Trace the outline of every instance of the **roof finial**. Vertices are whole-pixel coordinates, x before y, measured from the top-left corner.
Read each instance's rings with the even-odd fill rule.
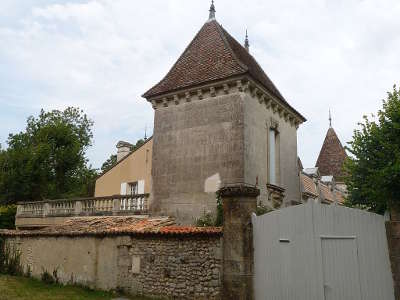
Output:
[[[145,142],[147,139],[147,123],[145,126],[145,131],[144,138]]]
[[[247,29],[246,28],[246,33],[244,46],[249,53],[249,49],[250,45],[249,42]]]
[[[331,111],[329,108],[329,126],[331,129],[332,126],[332,122]]]
[[[216,12],[214,4],[214,0],[212,0],[211,5],[209,11],[209,20],[214,20],[215,18],[215,12]]]

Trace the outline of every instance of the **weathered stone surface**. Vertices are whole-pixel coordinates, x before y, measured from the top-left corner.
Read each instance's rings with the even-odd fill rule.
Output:
[[[396,218],[392,221],[386,223],[386,230],[388,242],[389,251],[389,255],[391,263],[392,272],[394,285],[395,295],[395,299],[400,299],[400,221]],[[392,211],[392,220],[394,214]],[[396,217],[399,214],[396,212]]]
[[[204,189],[205,181],[211,176],[218,174],[221,179],[222,183],[243,182],[244,165],[243,134],[243,113],[244,105],[241,93],[212,97],[207,97],[200,101],[195,101],[178,105],[155,109],[155,115],[152,176],[153,180],[153,201],[150,209],[157,214],[173,215],[182,223],[193,223],[194,219],[208,212],[214,213],[216,208],[215,193],[206,193]]]
[[[226,187],[222,188],[219,192],[222,196],[223,204],[224,220],[223,235],[224,233],[223,252],[223,290],[222,294],[224,299],[254,300],[253,287],[254,265],[253,233],[251,219],[251,213],[256,211],[257,202],[256,198],[260,191],[253,187],[248,187],[241,185]]]
[[[258,200],[267,205],[268,199],[267,189],[269,164],[268,157],[268,131],[273,126],[278,130],[277,143],[276,184],[285,190],[284,206],[300,201],[300,191],[297,162],[297,127],[277,110],[266,108],[265,103],[247,89],[231,89],[227,95],[219,90],[214,98],[208,93],[203,93],[203,99],[174,105],[160,106],[155,111],[152,175],[153,185],[151,209],[153,213],[175,216],[179,222],[186,224],[193,223],[196,218],[208,212],[214,213],[216,207],[215,194],[211,192],[207,193],[210,178],[218,178],[222,185],[240,182],[256,186],[261,190]]]
[[[220,237],[214,236],[182,237],[146,237],[115,236],[106,238],[92,237],[7,237],[7,243],[14,246],[21,251],[21,262],[25,269],[29,266],[33,276],[39,278],[45,269],[51,274],[56,270],[61,283],[77,283],[87,286],[106,290],[117,289],[122,289],[128,293],[152,296],[161,296],[176,299],[220,299],[222,274],[222,258],[220,254],[221,244]]]

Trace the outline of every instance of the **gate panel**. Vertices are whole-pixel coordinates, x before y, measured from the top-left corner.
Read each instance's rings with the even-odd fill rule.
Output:
[[[323,275],[324,283],[324,290],[325,300],[361,300],[360,289],[358,256],[357,251],[357,244],[355,238],[321,238],[322,254]]]
[[[259,217],[253,216],[255,272],[254,285],[256,300],[313,300],[330,299],[394,300],[393,283],[390,266],[384,222],[384,218],[378,215],[355,209],[331,205],[326,205],[310,202],[306,204],[286,208],[269,213]],[[333,286],[336,290],[328,291],[324,284]],[[351,282],[352,286],[351,291],[347,284]],[[347,237],[343,242],[340,238]]]

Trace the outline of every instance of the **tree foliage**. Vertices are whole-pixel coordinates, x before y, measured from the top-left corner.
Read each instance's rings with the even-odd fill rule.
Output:
[[[106,172],[111,169],[115,164],[116,166],[117,160],[117,155],[115,154],[113,154],[102,164],[101,169],[102,173]]]
[[[117,155],[113,154],[102,164],[101,168],[101,172],[104,173],[111,169],[113,167],[117,164]],[[131,146],[133,147],[129,150],[134,151],[141,147],[146,142],[144,139],[141,139],[137,140],[136,144]]]
[[[0,206],[0,229],[15,229],[15,217],[17,209],[18,208],[14,205],[9,205],[11,206]]]
[[[137,140],[136,144],[131,147],[131,151],[135,151],[139,148],[144,144],[145,144],[146,141],[144,139],[140,139],[138,140]]]
[[[93,123],[80,109],[69,107],[63,111],[55,110],[46,112],[42,109],[38,117],[31,116],[27,120],[26,130],[16,134],[10,134],[8,138],[8,149],[0,151],[0,201],[7,204],[22,201],[40,200],[48,198],[55,198],[91,195],[93,188],[93,182],[96,175],[96,171],[87,166],[86,149],[92,145],[92,129]]]
[[[353,139],[348,149],[352,155],[345,163],[345,167],[348,174],[346,181],[349,192],[348,203],[351,205],[356,205],[364,207],[376,212],[382,213],[388,208],[400,207],[400,92],[395,85],[392,91],[388,93],[387,99],[383,101],[383,107],[378,113],[377,118],[371,120],[364,116],[364,122],[359,124],[361,128],[354,131]]]

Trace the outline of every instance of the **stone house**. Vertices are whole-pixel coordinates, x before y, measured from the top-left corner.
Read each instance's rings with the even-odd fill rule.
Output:
[[[300,201],[299,174],[297,164],[297,128],[306,119],[288,103],[251,54],[247,37],[244,46],[235,40],[215,19],[215,10],[212,5],[209,18],[163,79],[142,95],[155,108],[153,141],[147,145],[151,148],[151,181],[148,177],[148,170],[138,166],[134,162],[140,154],[134,153],[96,181],[96,196],[117,192],[121,185],[134,179],[126,179],[116,175],[130,172],[127,167],[139,170],[151,185],[149,202],[151,213],[158,215],[170,215],[185,223],[193,223],[194,219],[206,213],[214,213],[216,209],[216,192],[221,184],[244,183],[260,187],[261,193],[258,201],[276,208]]]

